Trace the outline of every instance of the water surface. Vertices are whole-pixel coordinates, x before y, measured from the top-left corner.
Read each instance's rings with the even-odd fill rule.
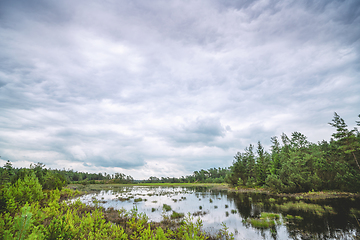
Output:
[[[106,208],[111,207],[118,209],[132,210],[135,206],[139,212],[143,212],[149,217],[149,221],[161,221],[164,215],[169,217],[173,211],[186,214],[191,213],[195,220],[201,217],[204,231],[214,233],[223,227],[222,223],[226,224],[230,232],[234,233],[236,239],[337,239],[355,239],[360,236],[360,227],[357,221],[360,217],[360,199],[348,198],[341,199],[309,200],[290,198],[283,198],[257,193],[238,193],[214,190],[203,187],[158,187],[130,186],[128,187],[115,187],[111,190],[105,190],[79,197],[82,202],[89,204],[98,204]],[[251,219],[259,220],[262,212],[279,213],[279,218],[275,220],[275,226],[266,227],[253,225]],[[171,206],[171,211],[166,212],[163,208],[164,203]],[[269,218],[264,221],[271,221]]]

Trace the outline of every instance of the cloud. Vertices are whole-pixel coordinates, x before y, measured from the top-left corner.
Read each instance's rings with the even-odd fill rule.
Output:
[[[359,16],[360,6],[357,0],[316,2],[282,1],[200,1],[192,2],[174,1],[170,2],[156,1],[63,1],[59,2],[39,1],[5,1],[0,1],[0,145],[2,160],[9,159],[20,165],[40,161],[53,168],[73,168],[78,171],[123,172],[143,179],[151,175],[180,176],[202,168],[230,166],[235,153],[258,141],[269,147],[271,136],[300,131],[314,141],[329,139],[333,130],[328,124],[335,110],[352,126],[358,114],[360,85],[359,80],[360,20]]]

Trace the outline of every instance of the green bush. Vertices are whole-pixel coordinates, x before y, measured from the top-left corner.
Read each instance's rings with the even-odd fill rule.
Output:
[[[2,201],[6,200],[6,207],[7,211],[12,212],[17,211],[15,210],[27,203],[31,204],[31,203],[42,200],[44,196],[43,194],[42,187],[39,182],[34,173],[30,173],[30,175],[26,175],[23,180],[20,177],[14,185],[8,184],[8,188],[2,188],[2,196],[3,200]]]

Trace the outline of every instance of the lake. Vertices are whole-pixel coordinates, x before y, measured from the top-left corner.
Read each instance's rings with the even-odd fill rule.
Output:
[[[300,197],[294,198],[280,197],[259,193],[240,193],[216,190],[204,187],[156,187],[138,186],[114,187],[110,190],[103,190],[78,197],[83,202],[87,204],[97,204],[106,208],[112,207],[116,209],[124,208],[128,211],[136,207],[139,212],[143,212],[149,217],[149,221],[161,221],[164,215],[169,217],[174,211],[178,213],[191,214],[196,219],[201,218],[203,225],[203,230],[213,234],[223,227],[222,223],[226,224],[230,232],[234,233],[235,239],[353,239],[360,238],[360,198],[338,198],[314,200],[307,200]],[[164,208],[164,204],[171,207],[167,212]]]

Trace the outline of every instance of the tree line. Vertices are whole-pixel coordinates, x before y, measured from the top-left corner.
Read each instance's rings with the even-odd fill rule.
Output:
[[[0,186],[9,183],[13,184],[17,182],[18,179],[24,179],[26,176],[35,175],[41,185],[43,189],[49,189],[49,190],[58,188],[60,190],[66,185],[72,183],[88,184],[105,183],[120,183],[124,184],[129,183],[133,183],[134,181],[133,177],[120,173],[109,174],[81,172],[72,170],[47,169],[43,163],[31,164],[29,168],[17,168],[13,167],[11,162],[8,160],[3,167],[0,167]]]
[[[360,153],[360,134],[357,128],[350,130],[344,120],[335,112],[334,117],[329,124],[336,129],[329,142],[324,140],[315,144],[308,141],[306,136],[299,132],[293,132],[290,137],[283,133],[280,137],[271,137],[271,150],[266,152],[259,141],[256,146],[252,145],[246,147],[244,152],[238,152],[234,157],[234,161],[226,177],[225,181],[235,186],[242,186],[251,187],[266,186],[273,190],[280,192],[302,192],[318,190],[337,190],[355,192],[360,191],[360,167],[359,163]],[[356,121],[357,126],[360,126],[360,121]]]
[[[222,168],[218,167],[220,168],[210,168],[207,170],[202,169],[199,171],[194,171],[192,175],[183,176],[179,178],[171,177],[163,177],[159,178],[154,176],[148,177],[150,178],[141,182],[148,183],[201,183],[221,183],[225,182],[225,178],[226,176],[229,172],[229,168]]]

